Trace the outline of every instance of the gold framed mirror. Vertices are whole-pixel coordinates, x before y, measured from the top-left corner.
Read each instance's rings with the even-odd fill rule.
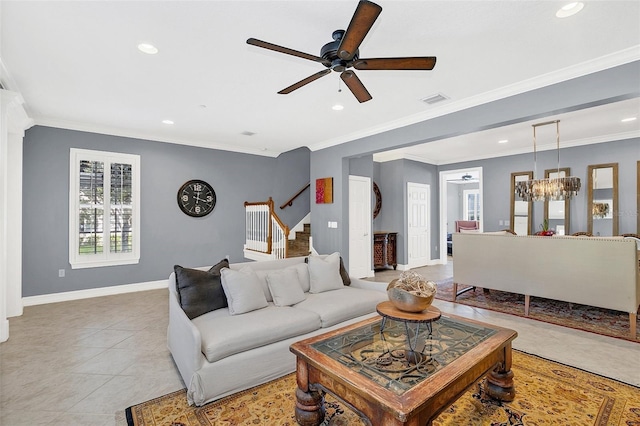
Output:
[[[526,172],[517,172],[511,173],[511,191],[510,214],[510,229],[518,235],[531,235],[532,225],[532,202],[523,201],[516,196],[515,188],[518,181],[525,181],[533,179],[533,171],[528,171]]]
[[[570,235],[570,198],[566,198],[565,200],[556,201],[545,199],[544,204],[544,218],[548,223],[548,228],[553,229],[556,233],[556,235]],[[559,168],[545,170],[545,178],[549,178],[551,179],[571,176],[570,168]]]
[[[614,236],[618,235],[619,218],[618,213],[618,163],[588,165],[588,181],[587,220],[588,232],[595,236]]]

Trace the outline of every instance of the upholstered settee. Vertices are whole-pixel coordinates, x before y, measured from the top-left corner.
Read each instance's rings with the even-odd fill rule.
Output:
[[[291,372],[295,371],[295,358],[288,348],[294,342],[362,320],[376,314],[376,305],[387,299],[386,284],[360,280],[347,276],[338,253],[327,256],[311,256],[269,261],[230,264],[222,262],[212,268],[188,269],[176,266],[169,278],[169,310],[168,347],[187,388],[188,402],[199,406],[225,396],[266,382]],[[209,301],[202,302],[202,289],[206,289]]]
[[[638,266],[639,252],[635,240],[621,237],[521,236],[492,234],[455,233],[453,239],[456,249],[453,265],[454,295],[458,292],[458,285],[463,284],[525,295],[525,315],[529,314],[529,303],[532,296],[627,312],[630,320],[630,335],[635,338],[638,306],[640,306],[640,270]]]

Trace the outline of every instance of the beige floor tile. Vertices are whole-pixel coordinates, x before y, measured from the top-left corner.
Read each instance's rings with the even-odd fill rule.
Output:
[[[166,346],[166,330],[168,322],[168,291],[164,289],[28,307],[22,317],[10,318],[10,340],[0,344],[0,424],[14,426],[63,425],[99,426],[116,424],[116,412],[120,413],[120,425],[123,421],[122,413],[125,408],[185,387]],[[435,299],[434,304],[446,314],[454,314],[514,329],[520,334],[514,342],[514,348],[640,386],[640,344],[596,335],[540,322]],[[416,269],[427,279],[435,281],[452,277],[452,262],[447,265],[437,265]],[[400,275],[401,271],[385,270],[376,272],[375,281],[388,282]]]

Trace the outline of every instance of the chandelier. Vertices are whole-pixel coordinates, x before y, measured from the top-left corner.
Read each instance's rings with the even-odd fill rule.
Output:
[[[569,199],[577,194],[581,186],[580,178],[574,176],[564,177],[560,177],[560,169],[559,165],[560,159],[560,150],[559,145],[560,141],[559,132],[559,125],[560,119],[548,122],[533,124],[534,168],[534,179],[530,180],[517,182],[516,187],[516,194],[525,201],[541,201],[548,200],[555,201]],[[537,169],[536,132],[536,128],[540,126],[550,125],[550,124],[556,124],[557,159],[558,167],[558,177],[554,178],[536,179]]]

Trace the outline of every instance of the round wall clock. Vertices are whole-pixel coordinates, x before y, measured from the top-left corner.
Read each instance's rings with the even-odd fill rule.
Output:
[[[190,180],[182,185],[178,191],[177,196],[177,201],[181,210],[186,214],[193,217],[202,217],[207,215],[214,209],[216,202],[216,195],[214,189],[207,182],[200,180]]]

